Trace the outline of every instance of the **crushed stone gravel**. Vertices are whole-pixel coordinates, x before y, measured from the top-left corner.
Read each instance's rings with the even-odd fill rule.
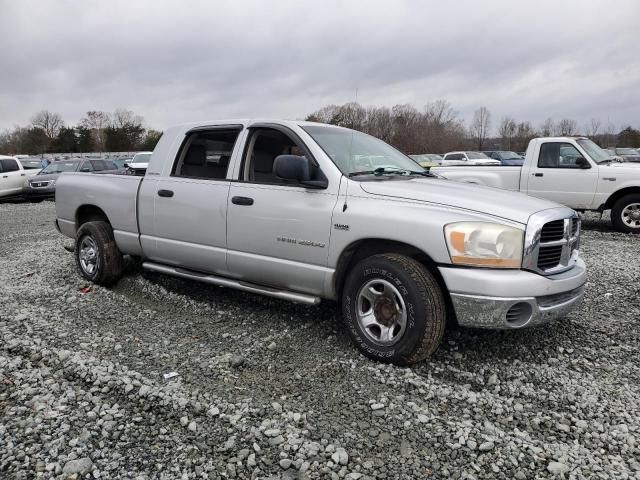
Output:
[[[133,269],[112,289],[95,286],[89,291],[64,246],[71,243],[53,229],[53,202],[0,204],[0,478],[199,478],[383,479],[442,478],[462,479],[595,478],[640,479],[640,280],[639,237],[615,233],[600,215],[584,215],[582,249],[589,271],[585,302],[563,321],[538,329],[503,332],[463,329],[448,330],[442,346],[430,360],[406,369],[365,360],[349,343],[335,304],[327,302],[313,308]]]

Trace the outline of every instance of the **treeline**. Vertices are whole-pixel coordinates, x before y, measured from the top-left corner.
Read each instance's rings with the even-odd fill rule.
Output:
[[[476,110],[468,127],[447,100],[439,100],[427,104],[422,110],[407,104],[389,107],[363,106],[354,102],[338,105],[328,105],[308,115],[306,120],[333,124],[365,132],[382,139],[407,154],[442,153],[454,150],[501,150],[524,151],[531,139],[540,136],[571,136],[586,135],[603,147],[640,147],[640,131],[629,126],[618,132],[612,123],[605,124],[595,117],[580,128],[574,119],[564,118],[558,121],[550,117],[536,127],[529,121],[519,121],[510,116],[502,116],[495,127],[490,110],[485,105]]]
[[[60,114],[44,110],[31,117],[31,124],[25,127],[18,126],[0,133],[0,154],[31,154],[120,151],[153,150],[161,135],[158,131],[144,128],[144,118],[127,109],[118,109],[111,113],[100,111],[89,111],[76,126],[67,126]]]

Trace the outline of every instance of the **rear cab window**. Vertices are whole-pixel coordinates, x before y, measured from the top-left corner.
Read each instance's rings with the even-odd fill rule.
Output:
[[[0,165],[1,169],[0,170],[4,173],[21,170],[20,169],[17,160],[13,159],[0,159]]]
[[[231,158],[242,127],[231,125],[227,128],[218,128],[193,132],[188,134],[174,162],[171,175],[173,177],[213,180],[226,180]]]

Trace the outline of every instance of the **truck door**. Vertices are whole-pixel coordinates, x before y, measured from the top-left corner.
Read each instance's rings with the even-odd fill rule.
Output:
[[[139,196],[146,202],[153,197],[153,228],[141,225],[141,241],[144,251],[150,259],[167,264],[177,265],[202,272],[226,274],[227,204],[230,182],[226,176],[231,159],[237,154],[241,126],[230,125],[189,132],[177,154],[170,172],[165,176],[147,176],[142,183]],[[139,208],[149,211],[149,207],[145,204]]]
[[[594,167],[588,156],[570,142],[542,142],[534,151],[529,170],[523,169],[522,175],[527,175],[526,191],[529,195],[554,201],[577,209],[590,207],[596,192],[598,177],[598,169]]]
[[[276,126],[270,127],[250,128],[239,174],[239,181],[231,184],[228,205],[228,267],[231,275],[251,282],[313,294],[321,293],[326,278],[332,213],[337,201],[338,185],[330,184],[328,189],[311,189],[280,179],[273,174],[273,162],[278,155],[285,154],[303,155],[313,158],[304,143],[292,132],[284,127]]]
[[[17,160],[10,158],[6,158],[4,159],[0,159],[0,196],[7,196],[17,194],[19,194],[22,190],[23,183],[26,176],[25,172],[19,168]]]

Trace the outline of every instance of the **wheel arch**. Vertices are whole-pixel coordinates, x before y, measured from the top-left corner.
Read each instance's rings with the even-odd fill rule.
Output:
[[[76,231],[85,223],[92,221],[104,221],[111,225],[108,217],[104,211],[99,207],[95,205],[87,204],[83,204],[77,209],[75,217]]]
[[[350,244],[342,251],[336,265],[336,270],[334,276],[334,291],[338,300],[341,296],[345,281],[349,271],[360,261],[373,255],[387,253],[393,253],[405,255],[416,260],[424,266],[435,278],[440,288],[445,299],[448,317],[455,322],[455,313],[448,289],[440,272],[435,261],[424,251],[410,244],[399,241],[380,238],[367,238],[355,241]]]
[[[626,187],[619,190],[611,194],[604,204],[601,209],[606,210],[611,209],[619,199],[627,195],[632,194],[640,194],[640,186],[632,186],[630,187]]]

